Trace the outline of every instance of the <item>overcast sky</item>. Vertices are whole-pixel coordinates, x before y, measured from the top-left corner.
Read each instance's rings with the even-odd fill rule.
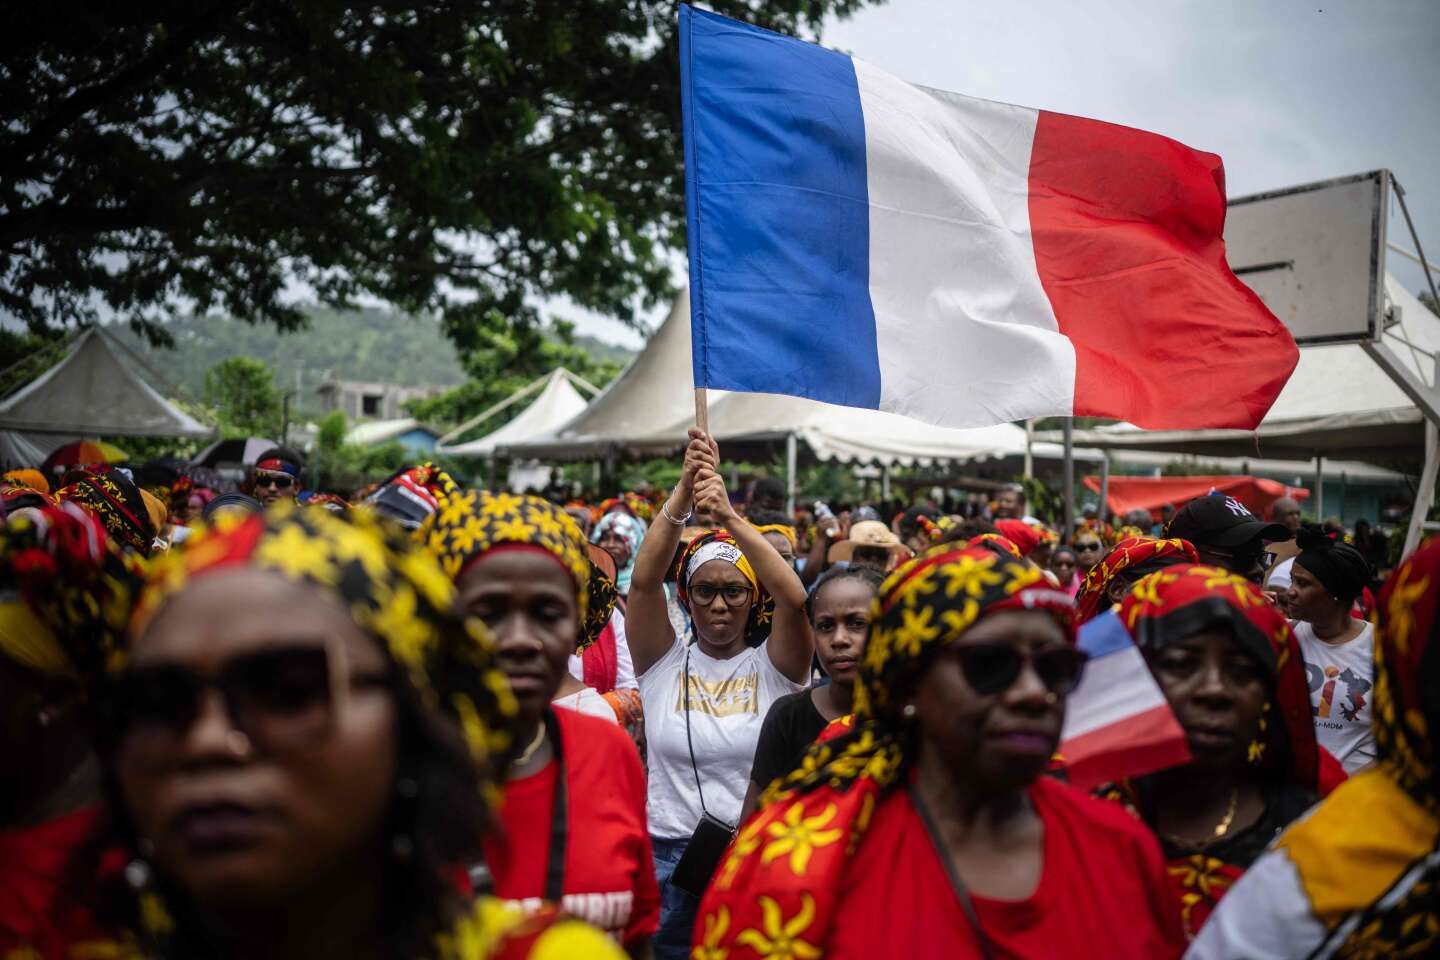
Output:
[[[822,41],[914,83],[995,100],[1097,118],[1161,133],[1223,157],[1231,197],[1388,166],[1404,188],[1430,262],[1440,264],[1440,0],[1193,0],[894,0],[827,27]],[[642,339],[613,321],[586,317],[561,307],[556,312],[577,319],[580,330],[635,347]],[[1423,288],[1420,268],[1392,253],[1386,264],[1412,292]],[[1392,203],[1389,239],[1414,250],[1398,210]]]

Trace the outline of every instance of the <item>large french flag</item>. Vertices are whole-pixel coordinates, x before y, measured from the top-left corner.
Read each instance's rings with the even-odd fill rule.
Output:
[[[980,426],[1044,415],[1090,415],[1121,418],[1149,428],[1255,427],[1299,360],[1291,335],[1226,264],[1222,235],[1226,206],[1221,159],[1150,132],[914,86],[850,56],[682,5],[680,39],[695,385],[700,387],[801,396],[838,404],[883,410],[946,426]]]
[[[1139,650],[1116,613],[1109,610],[1080,627],[1078,646],[1091,655],[1079,686],[1067,701],[1065,722],[1058,751],[1071,783],[1086,790],[1104,782],[1140,775],[1190,761],[1187,739]]]

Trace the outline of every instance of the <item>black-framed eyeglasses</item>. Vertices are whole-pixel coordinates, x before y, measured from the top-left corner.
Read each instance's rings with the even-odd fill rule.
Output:
[[[1047,690],[1061,696],[1068,696],[1079,684],[1089,654],[1074,647],[1048,647],[1032,653],[1023,653],[1010,644],[996,642],[960,645],[952,648],[967,682],[976,693],[983,696],[1001,693],[1014,684],[1027,664],[1033,669]]]
[[[712,604],[718,595],[727,607],[736,607],[748,602],[752,592],[748,587],[732,584],[719,587],[709,584],[699,584],[691,587],[688,592],[691,598],[698,604],[702,606],[708,606]]]
[[[219,693],[231,725],[246,736],[256,750],[274,755],[322,743],[332,730],[337,696],[343,696],[350,688],[388,685],[389,673],[343,671],[332,660],[325,645],[294,645],[267,648],[232,657],[211,675],[205,675],[175,663],[139,664],[116,677],[112,697],[114,732],[124,747],[148,765],[163,763],[191,729],[201,713],[204,697],[210,689]]]
[[[268,486],[278,490],[285,490],[290,488],[296,483],[295,478],[287,474],[257,473],[254,481],[256,487]]]

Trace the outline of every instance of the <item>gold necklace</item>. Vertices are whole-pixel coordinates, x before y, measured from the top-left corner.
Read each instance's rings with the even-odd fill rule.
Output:
[[[1227,812],[1224,817],[1214,829],[1214,838],[1219,839],[1227,834],[1236,816],[1238,803],[1238,787],[1234,787],[1232,793]]]
[[[1194,851],[1203,849],[1212,843],[1227,835],[1237,814],[1239,790],[1237,786],[1232,791],[1227,811],[1221,820],[1213,829],[1213,835],[1210,841],[1198,841],[1188,840],[1171,833],[1163,834],[1164,838],[1178,846]]]
[[[514,762],[512,766],[517,768],[527,763],[539,749],[544,742],[546,730],[543,720],[538,726],[537,733],[530,743]]]

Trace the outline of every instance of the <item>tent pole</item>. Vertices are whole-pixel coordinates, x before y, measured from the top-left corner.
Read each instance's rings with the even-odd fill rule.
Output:
[[[1315,498],[1316,522],[1323,525],[1324,521],[1323,471],[1324,457],[1317,452],[1315,474]]]
[[[1025,448],[1023,464],[1023,476],[1027,479],[1033,477],[1033,450],[1034,428],[1034,418],[1025,420]]]
[[[888,464],[882,464],[881,469],[881,498],[882,502],[887,502],[891,499],[890,474],[890,468]]]
[[[1098,522],[1104,524],[1109,518],[1108,496],[1108,490],[1110,478],[1110,465],[1108,452],[1104,452],[1101,469],[1100,494],[1100,501],[1097,513]]]
[[[786,437],[786,458],[787,488],[786,507],[787,515],[793,518],[795,511],[797,480],[796,474],[797,468],[797,440],[795,432],[789,432]]]
[[[1073,535],[1075,511],[1074,494],[1074,460],[1073,437],[1073,418],[1068,417],[1063,420],[1064,453],[1063,458],[1063,521],[1064,527],[1061,535],[1064,542],[1068,542]]]

